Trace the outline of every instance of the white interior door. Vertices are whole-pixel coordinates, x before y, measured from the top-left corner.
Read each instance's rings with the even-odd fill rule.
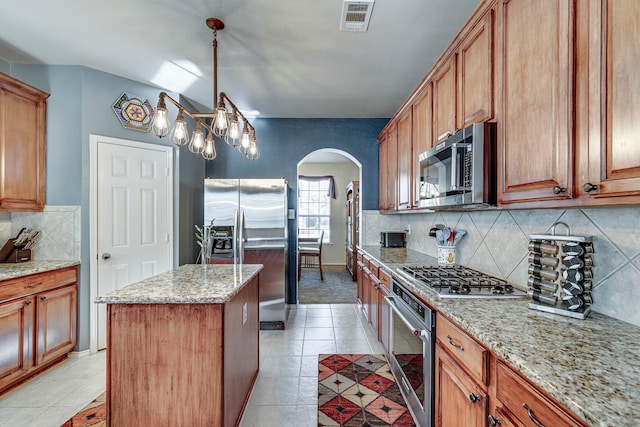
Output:
[[[170,169],[171,153],[170,148],[138,143],[133,146],[121,143],[117,140],[97,140],[96,157],[95,189],[97,193],[95,210],[97,217],[96,230],[97,248],[97,295],[103,295],[133,283],[168,270],[172,264],[171,238]],[[106,348],[106,305],[97,304],[97,333],[98,349]]]

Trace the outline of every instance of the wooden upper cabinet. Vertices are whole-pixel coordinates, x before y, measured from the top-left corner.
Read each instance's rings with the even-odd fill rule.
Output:
[[[413,156],[412,160],[413,164],[413,181],[412,186],[414,205],[419,201],[420,169],[419,156],[433,146],[433,95],[431,82],[424,88],[413,105],[412,132],[413,130],[412,140]]]
[[[432,82],[433,86],[433,116],[434,137],[437,144],[456,132],[457,94],[456,53],[449,58],[435,72]]]
[[[574,2],[565,0],[505,0],[500,3],[498,11],[498,63],[502,93],[501,111],[498,118],[502,131],[499,135],[498,199],[501,204],[523,201],[565,199],[573,196],[573,164],[574,144],[573,83],[575,76],[573,65],[574,51]]]
[[[0,73],[0,211],[43,211],[45,202],[46,107],[47,93],[23,83],[5,74]]]
[[[459,108],[458,118],[459,122],[457,127],[461,129],[473,123],[482,122],[492,118],[493,112],[494,87],[493,82],[493,10],[489,10],[463,40],[458,50]]]
[[[412,147],[412,111],[410,107],[408,110],[400,119],[397,126],[397,176],[398,184],[397,188],[398,204],[398,210],[410,209],[413,205],[414,193],[412,190],[412,161],[414,154]]]
[[[640,2],[633,0],[610,0],[599,2],[589,2],[589,25],[588,67],[589,73],[588,166],[580,176],[577,190],[586,193],[587,203],[602,204],[638,202],[640,193],[640,106],[640,80],[637,75],[640,64],[640,31],[637,24],[640,16]],[[587,186],[592,183],[596,188]]]
[[[387,138],[387,149],[386,160],[387,164],[386,183],[386,210],[391,211],[396,209],[397,203],[397,185],[398,163],[398,159],[397,155],[398,149],[397,126],[393,125],[389,131]]]
[[[386,209],[387,203],[387,192],[386,188],[387,184],[387,138],[386,134],[379,137],[379,166],[378,170],[379,172],[379,200],[378,207],[381,211]]]

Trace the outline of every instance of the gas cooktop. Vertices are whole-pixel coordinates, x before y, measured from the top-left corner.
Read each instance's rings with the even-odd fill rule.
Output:
[[[457,265],[449,266],[418,266],[408,265],[397,268],[397,272],[404,278],[418,286],[422,286],[435,293],[442,298],[523,298],[527,297],[527,293],[515,288],[506,281],[467,267]]]

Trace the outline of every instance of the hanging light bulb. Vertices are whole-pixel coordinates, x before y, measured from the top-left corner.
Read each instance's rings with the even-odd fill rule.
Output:
[[[204,136],[199,123],[198,123],[196,128],[193,132],[191,140],[188,147],[191,152],[195,154],[202,154],[204,147]]]
[[[225,140],[230,146],[236,147],[239,143],[241,134],[240,130],[240,126],[238,120],[237,110],[234,108],[231,118],[229,121],[229,129],[227,135],[225,136]]]
[[[248,126],[246,122],[245,123],[245,124],[240,141],[240,143],[237,148],[241,153],[246,155],[247,152],[250,146],[250,136]]]
[[[207,160],[213,160],[216,158],[217,154],[215,148],[215,143],[214,138],[211,132],[208,132],[208,135],[205,141],[204,148],[202,153],[203,157]]]
[[[251,160],[257,160],[260,156],[259,150],[258,148],[257,141],[255,138],[251,140],[250,146],[247,153],[247,157]]]
[[[157,136],[161,138],[165,136],[169,133],[169,128],[168,113],[165,102],[161,94],[156,110],[153,121],[152,126],[153,133]]]
[[[188,135],[188,131],[186,122],[184,116],[183,110],[179,109],[178,115],[174,123],[173,128],[170,134],[170,139],[175,145],[180,146],[187,144],[189,140]]]
[[[228,113],[225,106],[224,102],[221,98],[219,103],[215,110],[215,115],[214,122],[212,128],[215,135],[219,137],[225,137],[228,132],[229,127],[228,118]]]

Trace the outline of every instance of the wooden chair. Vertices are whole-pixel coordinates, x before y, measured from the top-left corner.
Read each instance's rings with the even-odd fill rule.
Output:
[[[319,239],[315,240],[301,239],[298,246],[298,280],[300,280],[302,268],[319,268],[320,274],[320,279],[323,280],[322,261],[322,251],[324,231],[323,229],[320,234]]]

